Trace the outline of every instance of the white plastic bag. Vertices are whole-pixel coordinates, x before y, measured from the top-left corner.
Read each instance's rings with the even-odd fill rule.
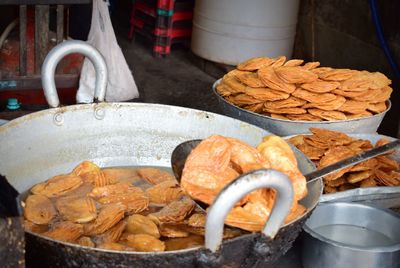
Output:
[[[93,0],[93,9],[91,22],[91,26],[87,42],[96,48],[104,56],[108,71],[108,80],[106,96],[106,101],[111,102],[124,101],[139,97],[138,90],[133,78],[132,74],[127,64],[123,54],[117,42],[110,18],[107,3],[102,0]],[[91,62],[85,58],[80,77],[79,87],[76,98],[78,103],[89,103],[93,101],[95,82],[95,71]]]

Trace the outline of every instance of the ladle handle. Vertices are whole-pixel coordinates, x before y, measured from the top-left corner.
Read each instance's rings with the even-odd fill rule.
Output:
[[[264,188],[271,188],[276,190],[276,196],[275,203],[268,220],[263,228],[262,233],[268,237],[273,238],[278,232],[290,210],[293,202],[294,192],[292,184],[288,177],[284,174],[275,170],[269,169],[260,169],[240,176],[222,189],[209,209],[207,216],[205,228],[205,247],[213,252],[217,251],[222,243],[224,223],[225,219],[236,203],[249,193],[257,189]]]
[[[93,63],[96,74],[96,79],[94,97],[94,102],[103,102],[105,98],[108,75],[106,63],[103,57],[98,50],[85,42],[77,40],[73,40],[69,41],[65,41],[56,46],[49,52],[44,61],[41,74],[42,76],[42,85],[46,99],[50,107],[56,107],[60,106],[60,103],[55,83],[55,76],[56,66],[63,57],[69,54],[76,53],[82,54],[88,58]]]

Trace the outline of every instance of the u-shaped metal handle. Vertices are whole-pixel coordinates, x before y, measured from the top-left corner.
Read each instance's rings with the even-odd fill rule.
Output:
[[[58,107],[60,103],[54,79],[56,67],[60,60],[66,55],[74,53],[80,53],[87,57],[93,63],[96,73],[96,79],[94,97],[94,102],[98,101],[103,102],[105,98],[108,75],[106,63],[103,57],[98,50],[85,42],[77,40],[72,40],[70,41],[66,41],[56,46],[49,52],[44,61],[41,74],[42,76],[42,85],[46,99],[50,107]]]
[[[235,204],[247,194],[257,189],[264,188],[271,188],[276,190],[276,200],[270,216],[267,222],[263,228],[262,233],[267,236],[273,238],[277,233],[283,224],[285,219],[289,212],[293,202],[294,192],[292,184],[289,178],[284,174],[278,171],[270,169],[260,169],[240,176],[229,184],[224,187],[215,199],[208,212],[205,227],[205,247],[213,252],[218,250],[222,241],[224,222],[226,217]]]

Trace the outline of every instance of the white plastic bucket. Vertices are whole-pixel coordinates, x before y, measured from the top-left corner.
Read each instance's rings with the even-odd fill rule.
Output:
[[[280,55],[284,55],[290,58],[292,54],[296,28],[299,4],[299,0],[201,0],[197,0],[195,5],[193,23],[193,27],[191,47],[193,52],[200,57],[216,62],[232,65],[236,65],[245,60],[253,57],[262,56],[275,57]]]

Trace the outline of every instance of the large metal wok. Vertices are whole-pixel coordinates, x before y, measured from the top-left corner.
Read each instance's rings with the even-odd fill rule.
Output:
[[[170,167],[170,156],[175,146],[186,140],[195,139],[202,139],[212,134],[219,134],[238,138],[254,146],[261,142],[263,136],[271,134],[265,130],[226,116],[186,108],[154,104],[130,103],[104,103],[107,77],[107,70],[102,56],[94,49],[85,43],[77,41],[67,41],[54,48],[47,57],[43,66],[42,79],[46,97],[51,108],[13,120],[0,127],[0,171],[20,193],[26,192],[33,185],[57,174],[68,172],[81,161],[89,159],[103,167],[112,166],[153,166]],[[290,247],[302,228],[303,223],[317,204],[322,190],[321,180],[308,185],[309,195],[301,202],[307,209],[307,213],[300,218],[279,228],[289,208],[292,195],[291,185],[283,174],[272,170],[260,170],[237,180],[227,189],[223,190],[213,205],[215,211],[208,214],[206,230],[206,243],[205,247],[159,253],[125,252],[90,248],[68,243],[60,242],[26,231],[26,262],[28,266],[35,267],[194,267],[202,266],[206,267],[227,265],[231,267],[252,267],[257,264],[264,264],[272,261],[283,255]],[[259,187],[271,187],[277,189],[278,195],[276,206],[264,232],[268,237],[261,233],[247,234],[221,243],[221,234],[224,216],[239,197]],[[68,53],[82,53],[90,59],[97,70],[96,81],[95,103],[76,105],[64,107],[60,106],[54,82],[54,74],[57,63]],[[296,149],[296,155],[303,173],[309,172],[315,167]]]

